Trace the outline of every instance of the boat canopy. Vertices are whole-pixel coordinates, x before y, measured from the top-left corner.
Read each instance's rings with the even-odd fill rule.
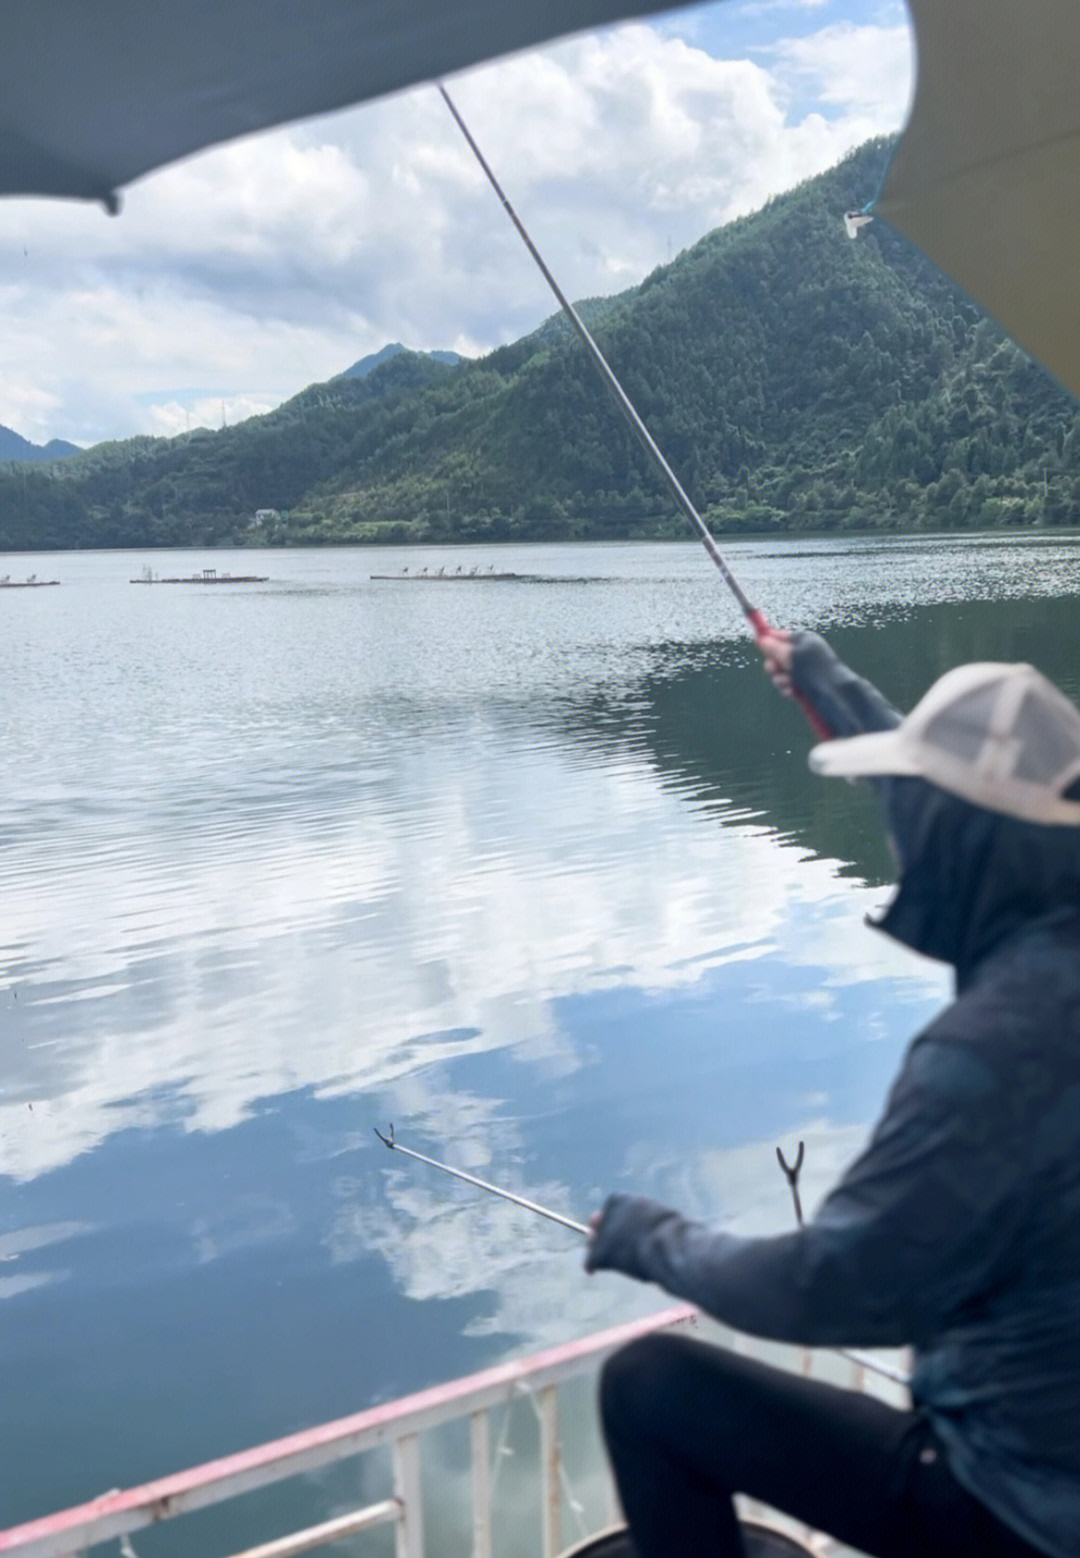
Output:
[[[909,119],[873,210],[928,255],[1073,395],[1080,397],[1080,310],[1077,306],[1080,224],[1080,12],[1073,0],[909,0],[917,53],[916,87]]]
[[[5,0],[0,19],[0,194],[72,197],[100,201],[115,211],[120,189],[144,173],[207,147],[259,130],[342,108],[570,33],[664,10],[676,0],[541,0],[529,5],[493,0],[289,0],[97,0]]]

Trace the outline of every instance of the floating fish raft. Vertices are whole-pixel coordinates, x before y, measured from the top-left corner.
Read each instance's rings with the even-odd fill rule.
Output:
[[[510,571],[497,572],[492,568],[482,569],[474,568],[467,570],[460,568],[448,571],[444,568],[433,570],[427,568],[410,571],[407,567],[394,574],[383,574],[379,573],[370,575],[371,580],[401,582],[451,582],[497,580],[503,581],[528,579],[536,576],[525,575]]]
[[[216,569],[205,569],[191,576],[161,578],[148,569],[141,575],[128,581],[135,584],[163,583],[168,584],[240,584],[268,582],[268,576],[236,575],[227,572],[218,573]]]
[[[59,585],[60,581],[55,579],[45,580],[38,580],[35,575],[22,580],[13,580],[6,576],[0,579],[0,587],[5,589],[46,587]]]
[[[523,573],[508,571],[497,572],[492,569],[450,570],[440,568],[436,570],[424,569],[413,572],[406,569],[390,574],[376,573],[369,576],[372,581],[403,583],[428,583],[510,581],[530,583],[575,584],[611,582],[598,577],[580,577]]]

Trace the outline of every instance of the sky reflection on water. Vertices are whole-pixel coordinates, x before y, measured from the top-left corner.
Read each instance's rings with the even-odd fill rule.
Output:
[[[256,1101],[302,1087],[361,1094],[463,1051],[503,1049],[568,1070],[579,1064],[558,1009],[561,1000],[602,987],[662,991],[697,985],[707,967],[784,945],[787,964],[807,957],[867,977],[867,959],[891,961],[876,945],[850,954],[825,925],[807,941],[806,913],[837,894],[835,867],[777,842],[761,823],[688,817],[678,794],[657,783],[645,760],[579,768],[552,745],[503,742],[494,759],[481,738],[464,762],[458,745],[433,730],[399,766],[396,787],[385,801],[361,789],[332,813],[254,824],[223,836],[210,821],[178,833],[133,827],[128,849],[83,839],[75,860],[54,865],[43,884],[17,906],[22,954],[10,958],[5,1005],[5,1172],[20,1179],[60,1165],[125,1125],[154,1123],[162,1086],[180,1089],[186,1129],[219,1130],[242,1119]]]
[[[896,949],[861,923],[886,897],[878,825],[862,793],[808,778],[798,716],[770,691],[696,547],[627,547],[522,551],[521,570],[607,578],[600,585],[377,587],[373,554],[267,554],[269,584],[247,593],[128,588],[142,561],[103,553],[47,560],[65,587],[5,606],[0,639],[9,673],[0,720],[0,1419],[6,1430],[0,1525],[272,1436],[662,1304],[661,1296],[609,1277],[582,1280],[580,1246],[565,1232],[385,1153],[371,1131],[393,1119],[401,1140],[583,1219],[609,1187],[635,1187],[740,1228],[786,1228],[792,1209],[772,1149],[806,1139],[805,1201],[811,1205],[862,1141],[904,1043],[945,994],[943,972]],[[737,548],[739,569],[778,621],[841,619],[836,642],[902,699],[954,658],[975,658],[988,635],[1057,670],[1076,663],[1069,628],[1080,583],[1076,550],[1057,548],[826,545]],[[160,571],[194,571],[194,555]]]

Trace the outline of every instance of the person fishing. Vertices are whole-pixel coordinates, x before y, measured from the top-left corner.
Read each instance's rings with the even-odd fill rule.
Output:
[[[815,710],[834,736],[811,751],[810,764],[819,774],[871,779],[879,794],[897,861],[899,887],[878,926],[913,950],[953,965],[956,997],[913,1041],[868,1144],[808,1222],[779,1237],[746,1238],[711,1229],[649,1199],[615,1193],[592,1218],[585,1266],[652,1282],[742,1332],[808,1347],[911,1347],[914,1361],[908,1409],[778,1370],[692,1338],[656,1332],[609,1357],[599,1382],[602,1428],[638,1558],[737,1555],[743,1550],[731,1497],[747,1494],[867,1554],[999,1558],[1080,1556],[1080,710],[1031,666],[971,664],[945,674],[905,718],[813,634],[770,632],[759,638],[767,671],[779,688]]]

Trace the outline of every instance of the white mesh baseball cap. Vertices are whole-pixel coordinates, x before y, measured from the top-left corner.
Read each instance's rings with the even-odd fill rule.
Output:
[[[809,765],[819,774],[845,777],[918,776],[980,807],[1037,823],[1080,825],[1080,710],[1036,669],[1026,664],[975,663],[950,670],[937,681],[899,725],[891,729],[827,742],[812,748]]]

